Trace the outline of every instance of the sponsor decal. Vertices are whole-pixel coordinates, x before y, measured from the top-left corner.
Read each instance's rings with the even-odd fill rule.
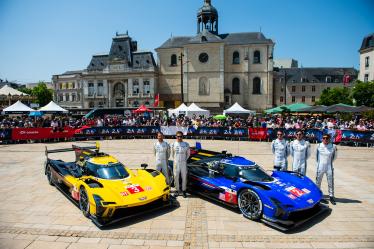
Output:
[[[125,190],[124,192],[120,192],[120,195],[123,196],[128,196],[129,195]]]
[[[285,190],[291,193],[297,197],[299,197],[305,194],[303,191],[293,186],[286,188]]]
[[[264,206],[272,210],[274,209],[270,206],[266,204],[264,204]]]
[[[147,191],[151,191],[152,189],[152,187],[150,186],[146,186],[145,189]]]
[[[73,199],[77,200],[78,202],[79,198],[79,193],[76,188],[75,186],[71,193]]]
[[[130,193],[130,194],[134,194],[142,192],[144,192],[144,190],[140,185],[136,184],[132,185],[130,185],[126,187],[127,191],[131,192]]]
[[[226,187],[220,187],[226,190],[224,191],[226,192],[219,194],[219,199],[229,203],[236,204],[237,204],[237,191],[230,189]]]
[[[297,197],[292,194],[289,194],[287,195],[290,199],[295,200]]]
[[[310,199],[306,201],[310,204],[313,204],[314,203],[313,199]]]
[[[311,191],[305,188],[303,188],[302,191],[307,194],[309,194]]]
[[[138,198],[140,201],[143,201],[147,199],[147,197],[145,196]]]

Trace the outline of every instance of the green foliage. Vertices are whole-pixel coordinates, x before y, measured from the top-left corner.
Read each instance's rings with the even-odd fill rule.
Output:
[[[374,81],[368,82],[364,82],[358,81],[355,85],[352,90],[352,96],[355,100],[356,101],[356,105],[359,106],[364,105],[370,107],[374,107]]]
[[[16,90],[18,90],[26,94],[32,95],[32,89],[27,88],[24,86],[21,87]]]
[[[53,98],[53,92],[52,90],[47,88],[46,84],[42,81],[40,81],[37,86],[32,89],[32,95],[37,97],[37,103],[41,104],[39,105],[42,106],[43,106],[49,103]]]
[[[363,117],[369,120],[374,120],[374,110],[372,110],[370,111],[364,112],[362,115]]]
[[[316,104],[319,105],[324,105],[328,106],[341,103],[349,105],[353,104],[352,98],[350,95],[350,89],[345,87],[337,87],[335,88],[325,89],[323,90],[319,100]]]

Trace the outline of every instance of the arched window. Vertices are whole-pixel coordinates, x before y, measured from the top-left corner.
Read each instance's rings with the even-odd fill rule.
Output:
[[[254,50],[253,58],[253,62],[254,64],[258,64],[261,63],[261,55],[260,51],[256,50],[255,52]]]
[[[239,78],[234,78],[232,81],[232,94],[234,94],[239,95],[240,93],[240,82]]]
[[[171,57],[171,61],[170,65],[172,66],[176,66],[177,64],[177,55],[176,54],[172,54]]]
[[[235,51],[233,54],[233,64],[240,64],[240,56],[238,51]]]
[[[200,77],[199,84],[199,95],[209,95],[210,89],[209,81],[206,77],[202,77],[201,79]]]
[[[261,79],[259,77],[255,77],[253,80],[253,94],[261,94]]]
[[[121,98],[123,98],[125,94],[124,87],[122,83],[116,83],[114,86],[113,93],[114,97]]]

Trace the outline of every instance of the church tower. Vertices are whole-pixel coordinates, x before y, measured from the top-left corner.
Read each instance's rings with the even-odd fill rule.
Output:
[[[197,32],[198,34],[203,31],[206,30],[214,34],[218,35],[218,10],[211,5],[211,0],[204,0],[204,5],[198,10],[197,17]]]

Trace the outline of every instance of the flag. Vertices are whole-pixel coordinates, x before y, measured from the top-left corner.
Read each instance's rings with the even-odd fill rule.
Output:
[[[158,93],[155,97],[154,103],[154,107],[158,107],[159,105],[159,95]]]
[[[343,83],[344,85],[348,85],[349,84],[351,79],[350,76],[351,75],[344,75],[343,78]]]

